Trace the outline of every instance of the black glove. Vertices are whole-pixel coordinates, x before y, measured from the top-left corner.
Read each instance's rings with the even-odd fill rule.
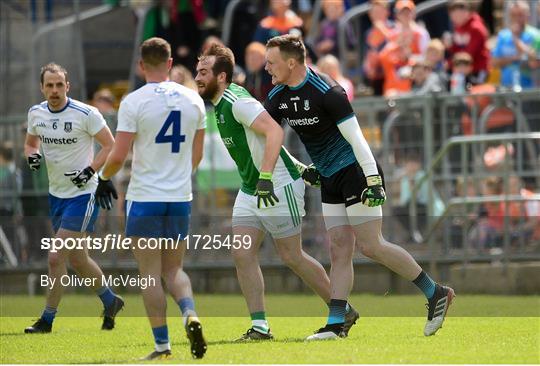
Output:
[[[265,207],[268,207],[269,205],[274,206],[276,202],[280,202],[274,193],[272,178],[272,173],[261,172],[259,178],[256,188],[256,192],[255,193],[257,197],[257,207],[261,209],[261,201],[263,202]]]
[[[98,174],[98,185],[95,193],[95,197],[98,204],[101,208],[109,210],[113,207],[112,198],[118,199],[117,192],[111,180],[103,180]]]
[[[380,175],[374,175],[366,177],[367,182],[367,186],[362,193],[361,198],[362,203],[370,207],[374,207],[382,205],[386,199],[386,195],[382,183],[382,179]]]
[[[93,176],[95,173],[94,169],[90,166],[89,166],[82,170],[76,170],[64,173],[65,176],[70,178],[73,184],[77,186],[79,188],[83,188],[87,183]]]
[[[319,188],[321,187],[321,185],[320,174],[314,164],[311,164],[305,168],[301,173],[301,176],[307,186],[308,185],[312,187]]]
[[[38,152],[31,154],[27,157],[27,162],[29,166],[32,171],[36,171],[40,169],[41,163],[41,161],[42,155]]]

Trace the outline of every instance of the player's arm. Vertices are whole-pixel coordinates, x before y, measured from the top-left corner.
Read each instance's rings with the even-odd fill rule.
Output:
[[[96,200],[101,208],[110,210],[112,207],[112,198],[117,199],[118,197],[115,187],[110,178],[116,174],[121,169],[133,143],[134,137],[137,131],[136,114],[136,110],[137,106],[131,106],[128,102],[129,95],[121,104],[118,113],[118,122],[117,131],[112,149],[106,159],[104,166],[98,174],[98,186],[95,193]]]
[[[259,180],[257,184],[258,208],[260,208],[262,202],[266,208],[270,205],[273,206],[279,201],[275,195],[273,190],[272,173],[275,167],[280,152],[284,137],[284,133],[282,129],[270,115],[264,109],[255,119],[251,124],[251,129],[257,133],[265,137],[265,149],[262,162],[261,163]]]
[[[122,131],[118,131],[111,151],[108,155],[105,163],[102,169],[98,174],[98,186],[95,193],[96,200],[101,208],[109,210],[112,208],[112,199],[118,199],[118,195],[110,177],[113,176],[120,170],[124,163],[128,153],[131,148],[134,139],[135,133]]]
[[[259,170],[260,174],[256,189],[256,194],[258,198],[258,208],[260,208],[262,202],[265,207],[272,206],[279,201],[274,193],[272,178],[272,174],[280,152],[284,137],[283,131],[276,122],[265,109],[262,104],[253,98],[239,98],[233,105],[232,110],[233,114],[238,121],[251,129],[256,133],[265,136],[265,149],[262,162]]]
[[[95,173],[103,164],[114,142],[112,135],[103,117],[96,108],[91,107],[91,111],[86,120],[86,131],[101,145],[101,150],[98,152],[89,166],[63,173],[65,176],[70,178],[70,179],[74,185],[81,189],[92,179]]]
[[[195,172],[202,159],[203,155],[204,145],[204,140],[205,130],[203,129],[198,129],[195,133],[193,142],[192,151],[192,171]]]
[[[368,187],[363,191],[361,199],[363,203],[371,207],[382,205],[386,199],[386,195],[383,186],[382,179],[378,171],[375,160],[367,142],[362,133],[358,122],[355,115],[338,124],[338,128],[344,137],[350,144],[357,160],[361,167],[365,175]]]
[[[303,163],[297,159],[291,154],[287,152],[292,161],[298,170],[305,184],[316,188],[320,188],[321,184],[320,178],[320,174],[314,164],[307,165]],[[282,148],[286,151],[285,147]]]
[[[39,170],[41,163],[41,154],[39,153],[40,141],[39,136],[33,135],[27,132],[25,140],[24,151],[27,162],[31,170],[35,171]]]
[[[130,150],[134,139],[135,134],[130,132],[118,131],[114,143],[110,152],[106,158],[106,161],[99,175],[101,179],[108,180],[112,177],[121,169]]]
[[[284,133],[282,129],[272,117],[266,111],[262,111],[255,119],[251,125],[251,129],[261,135],[265,136],[265,149],[263,158],[260,169],[261,172],[267,172],[272,173],[280,153],[284,138]]]
[[[326,93],[324,99],[324,106],[331,116],[335,117],[336,123],[339,130],[345,139],[351,146],[354,154],[366,177],[368,187],[364,191],[361,198],[363,203],[371,207],[382,205],[386,198],[382,183],[382,179],[378,171],[375,159],[369,146],[361,130],[357,119],[347,98],[345,91],[340,87],[334,87]]]
[[[106,125],[94,136],[95,139],[101,147],[101,149],[95,157],[93,161],[90,166],[94,171],[98,171],[103,165],[112,149],[114,143],[114,139],[110,130]]]

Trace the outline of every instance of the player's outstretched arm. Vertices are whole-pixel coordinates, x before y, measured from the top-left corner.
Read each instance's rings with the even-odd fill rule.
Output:
[[[39,153],[40,141],[39,136],[27,133],[26,136],[24,148],[24,151],[27,162],[31,170],[35,171],[39,170],[41,163],[41,154]]]

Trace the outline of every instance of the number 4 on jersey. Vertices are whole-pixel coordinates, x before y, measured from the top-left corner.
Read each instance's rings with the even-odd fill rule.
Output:
[[[158,134],[155,139],[155,143],[159,144],[164,143],[172,143],[172,153],[179,153],[180,149],[180,144],[185,141],[185,135],[181,135],[181,111],[171,111]],[[169,136],[167,133],[171,125],[172,123],[172,132]]]

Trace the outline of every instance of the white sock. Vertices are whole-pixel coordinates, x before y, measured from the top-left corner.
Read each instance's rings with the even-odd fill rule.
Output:
[[[198,322],[198,318],[196,312],[192,310],[187,310],[186,312],[182,314],[183,316],[183,320],[184,328],[187,324],[188,317],[189,318],[191,318],[193,320],[197,320]]]
[[[167,343],[161,344],[155,343],[155,350],[158,352],[162,352],[171,349],[170,344],[168,341]]]
[[[256,330],[262,333],[266,333],[265,334],[269,332],[269,325],[267,321],[268,320],[252,320],[252,327]]]

